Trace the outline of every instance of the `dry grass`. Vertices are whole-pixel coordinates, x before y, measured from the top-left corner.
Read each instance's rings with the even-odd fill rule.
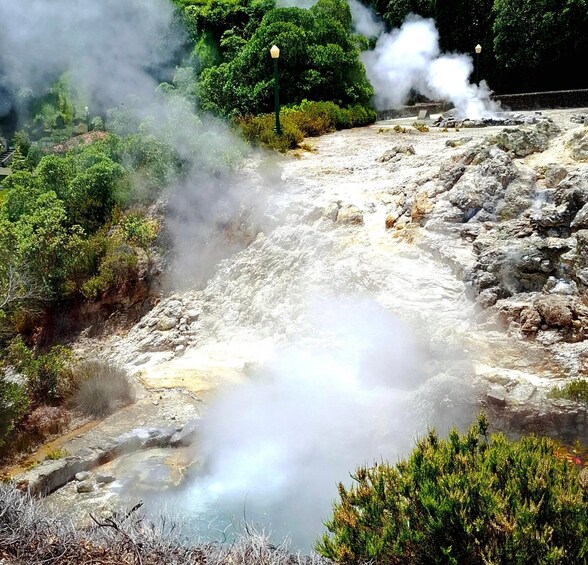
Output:
[[[76,371],[80,383],[79,387],[72,400],[73,407],[86,415],[97,417],[107,416],[121,407],[134,402],[135,396],[133,387],[125,370],[120,367],[100,361],[87,361],[80,364]]]
[[[6,485],[0,485],[0,558],[13,565],[81,565],[85,564],[104,565],[225,565],[229,563],[233,565],[327,565],[329,562],[315,555],[309,556],[293,555],[286,543],[275,547],[265,535],[252,531],[229,546],[216,544],[194,545],[179,536],[174,525],[164,520],[157,524],[145,520],[136,509],[103,521],[97,520],[94,528],[78,531],[65,521],[45,515],[34,500]]]

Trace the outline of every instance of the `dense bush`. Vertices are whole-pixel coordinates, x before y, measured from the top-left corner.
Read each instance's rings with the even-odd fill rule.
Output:
[[[59,402],[70,396],[77,386],[77,378],[73,370],[74,357],[71,350],[60,345],[52,347],[46,354],[36,354],[26,346],[21,338],[17,337],[12,340],[7,348],[6,361],[11,366],[26,379],[27,391],[32,403],[50,403]]]
[[[0,370],[0,447],[2,447],[6,439],[14,429],[15,424],[22,420],[27,413],[29,408],[29,399],[25,388],[14,382],[9,381],[4,373]]]
[[[80,383],[78,390],[72,399],[72,405],[78,410],[87,415],[98,417],[109,415],[118,408],[134,402],[135,398],[134,390],[125,370],[120,367],[102,361],[86,361],[77,366],[76,373]]]
[[[282,134],[278,135],[275,131],[275,118],[274,114],[266,114],[258,116],[245,116],[236,119],[236,124],[241,128],[244,138],[251,143],[260,145],[283,152],[296,147],[303,140],[304,135],[294,122],[293,120],[286,116],[280,119]]]
[[[71,419],[71,414],[62,407],[42,405],[36,408],[26,417],[21,426],[24,432],[38,441],[42,441],[51,435],[59,433],[67,427]]]
[[[349,488],[339,485],[340,501],[334,505],[333,517],[325,524],[329,531],[318,544],[319,552],[329,558],[346,563],[374,562],[379,564],[408,563],[466,563],[470,564],[505,563],[583,563],[588,557],[588,490],[580,486],[578,467],[557,456],[558,445],[548,438],[526,437],[518,441],[510,441],[503,435],[487,436],[487,420],[482,418],[463,436],[454,429],[444,441],[433,431],[419,441],[409,458],[393,466],[386,463],[359,468],[353,476],[355,483]]]
[[[269,114],[241,117],[234,120],[241,129],[245,138],[251,143],[263,145],[283,152],[294,148],[306,137],[316,136],[339,129],[362,126],[375,122],[376,114],[372,109],[358,105],[348,108],[342,108],[332,102],[312,102],[304,100],[301,104],[285,108],[280,114],[280,122],[282,129],[282,135],[277,135],[274,130],[275,124],[275,114]]]

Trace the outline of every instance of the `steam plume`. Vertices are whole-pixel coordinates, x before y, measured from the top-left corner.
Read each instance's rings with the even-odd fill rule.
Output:
[[[362,59],[366,67],[368,76],[375,90],[375,100],[377,108],[382,109],[397,107],[404,103],[413,89],[432,99],[450,100],[456,108],[458,115],[475,119],[488,116],[495,112],[497,108],[489,99],[490,92],[484,82],[480,87],[468,82],[473,69],[471,57],[461,54],[444,55],[440,53],[438,32],[433,20],[412,16],[405,21],[400,29],[380,35],[373,51],[362,53]]]
[[[373,11],[357,0],[347,0],[351,11],[353,24],[355,32],[369,38],[376,37],[385,31],[385,25],[377,16]]]
[[[347,0],[351,11],[354,31],[369,38],[379,37],[373,50],[363,52],[361,58],[366,68],[367,75],[375,91],[375,107],[382,110],[400,107],[407,102],[412,90],[434,100],[449,100],[455,107],[457,116],[475,119],[492,116],[500,109],[490,98],[491,91],[483,80],[479,86],[468,82],[473,70],[473,63],[470,56],[463,54],[442,54],[439,45],[439,35],[433,20],[410,15],[399,29],[385,32],[385,24],[373,11],[358,0]],[[317,0],[280,0],[278,5],[310,8]]]
[[[248,382],[217,397],[206,414],[198,445],[198,455],[204,460],[204,470],[177,499],[188,516],[198,507],[204,514],[204,530],[215,514],[224,513],[217,523],[220,529],[233,516],[240,522],[245,505],[247,519],[259,528],[270,528],[278,540],[288,535],[300,549],[310,549],[328,516],[338,481],[348,482],[349,475],[358,465],[387,459],[393,462],[412,447],[414,434],[425,431],[428,423],[444,428],[460,420],[469,421],[471,414],[469,392],[463,382],[440,377],[431,378],[425,371],[427,355],[410,336],[410,331],[391,313],[373,301],[315,301],[310,337],[274,353],[273,361],[257,370]],[[453,405],[441,402],[442,397],[452,397]]]

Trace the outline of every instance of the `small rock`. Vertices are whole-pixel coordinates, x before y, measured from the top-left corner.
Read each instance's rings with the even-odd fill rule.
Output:
[[[413,145],[409,144],[399,144],[394,146],[390,149],[386,151],[376,160],[382,163],[387,162],[393,159],[396,155],[400,154],[409,155],[415,155],[415,150]]]
[[[175,347],[175,352],[178,353],[182,353],[184,352],[186,348],[185,345],[180,344]]]
[[[89,493],[93,491],[94,487],[92,483],[88,482],[80,482],[82,483],[78,484],[76,489],[78,493]]]
[[[176,326],[177,323],[177,319],[165,316],[161,318],[160,318],[158,322],[157,323],[157,329],[161,331],[168,331],[172,329]]]
[[[541,325],[541,315],[534,308],[528,307],[522,310],[520,316],[521,330],[525,333],[536,333]]]
[[[555,188],[561,181],[565,179],[567,175],[567,170],[563,166],[555,164],[551,164],[546,167],[545,174],[545,185],[549,188]]]
[[[521,382],[515,386],[513,390],[509,394],[509,400],[510,400],[519,404],[525,404],[529,401],[536,391],[536,387],[530,383],[525,382]]]
[[[193,309],[191,309],[186,312],[186,318],[191,321],[197,320],[200,317],[201,313],[199,310]]]
[[[196,419],[189,422],[183,427],[181,431],[177,432],[171,437],[170,444],[172,447],[187,446],[191,445],[195,439],[200,425],[200,420]]]
[[[486,395],[486,400],[491,404],[502,407],[506,406],[506,397],[503,391],[495,389],[490,391]]]
[[[445,144],[447,148],[448,147],[454,148],[459,147],[469,142],[474,138],[470,137],[459,137],[461,138],[453,139],[448,139]]]
[[[339,208],[338,203],[334,202],[325,207],[325,208],[322,215],[323,218],[328,219],[334,222],[337,221],[337,217],[339,212]]]
[[[393,211],[387,215],[385,221],[385,225],[386,229],[393,229],[400,215],[397,211]]]
[[[364,221],[362,212],[355,206],[350,205],[344,207],[339,210],[337,218],[337,222],[350,225],[362,225]]]
[[[108,484],[113,482],[117,479],[113,476],[108,474],[97,474],[96,477],[96,483],[99,484]]]
[[[567,327],[572,326],[573,314],[569,306],[569,299],[560,295],[541,296],[536,300],[534,305],[537,310],[542,316],[548,326]]]
[[[83,472],[76,473],[75,478],[76,481],[80,482],[85,481],[91,476],[90,472],[85,471]]]

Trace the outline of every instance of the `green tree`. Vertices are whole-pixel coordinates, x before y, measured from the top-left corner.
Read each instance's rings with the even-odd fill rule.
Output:
[[[117,183],[124,177],[124,169],[109,159],[103,159],[75,176],[69,185],[65,204],[67,211],[67,219],[71,225],[79,225],[88,233],[92,233],[102,226],[109,217],[114,206]]]
[[[392,28],[399,28],[404,22],[409,14],[414,14],[425,18],[434,17],[435,13],[435,6],[436,2],[433,0],[374,0],[369,2]]]
[[[54,191],[61,200],[67,198],[68,192],[68,186],[76,174],[76,169],[74,161],[71,157],[67,157],[56,155],[47,155],[42,158],[35,170],[39,184],[43,191]]]
[[[517,90],[540,88],[556,88],[577,87],[587,84],[581,73],[569,73],[569,61],[585,60],[588,53],[588,6],[585,0],[494,0],[494,50],[499,67],[505,75],[506,84]]]
[[[16,222],[24,215],[31,213],[34,209],[38,197],[42,191],[36,178],[29,171],[19,171],[6,178],[3,184],[3,188],[7,191],[6,199],[1,212],[6,218],[12,222]]]
[[[60,295],[63,282],[66,277],[65,264],[68,248],[68,234],[66,226],[66,216],[64,204],[59,200],[54,192],[50,191],[41,194],[36,198],[34,211],[21,217],[15,226],[17,242],[15,251],[20,261],[19,269],[27,280],[33,281],[36,286],[43,289],[43,297],[48,299]]]
[[[349,8],[344,0],[320,0],[309,10],[294,8],[281,8],[268,11],[259,26],[234,59],[217,67],[206,69],[202,72],[199,89],[202,108],[226,115],[269,112],[273,106],[273,68],[269,50],[274,43],[280,47],[280,97],[284,104],[295,104],[305,99],[322,100],[331,100],[344,105],[357,104],[368,104],[373,94],[373,90],[366,77],[355,39],[351,31],[351,16]]]

